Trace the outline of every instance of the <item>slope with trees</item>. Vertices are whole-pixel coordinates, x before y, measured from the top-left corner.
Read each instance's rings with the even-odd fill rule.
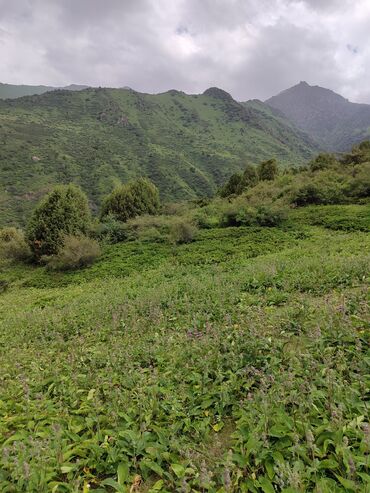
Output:
[[[252,103],[246,106],[238,103],[223,91],[211,88],[202,95],[189,95],[176,91],[155,95],[142,94],[130,90],[108,89],[87,89],[79,92],[59,91],[0,102],[0,215],[2,224],[16,222],[24,224],[34,203],[55,184],[73,182],[81,186],[88,195],[95,211],[99,208],[102,198],[121,182],[140,176],[148,176],[159,189],[163,200],[185,199],[212,195],[232,172],[241,172],[246,161],[256,164],[273,156],[286,166],[303,164],[313,153],[315,148],[310,139],[267,111],[261,111],[261,104]]]

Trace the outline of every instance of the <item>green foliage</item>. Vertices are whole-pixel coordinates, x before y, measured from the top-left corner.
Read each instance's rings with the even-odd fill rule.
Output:
[[[44,198],[36,208],[33,213],[27,228],[27,237],[32,251],[36,259],[40,259],[43,255],[53,255],[57,253],[62,245],[64,236],[72,234],[86,233],[90,226],[91,218],[87,198],[80,188],[72,184],[58,186]]]
[[[299,223],[320,226],[334,230],[353,231],[365,231],[370,232],[370,205],[365,206],[357,205],[348,205],[342,206],[335,205],[333,206],[319,206],[307,207],[294,210],[289,213],[289,219]]]
[[[17,261],[25,261],[31,259],[31,252],[29,247],[26,241],[25,236],[22,230],[17,229],[13,227],[9,227],[0,229],[0,258],[12,260]]]
[[[58,271],[78,269],[92,265],[101,254],[101,250],[99,244],[96,240],[81,235],[77,236],[71,235],[66,235],[63,239],[63,243],[57,254],[46,257],[42,257],[42,260],[46,263],[48,268],[52,270],[60,270]]]
[[[111,216],[118,221],[125,222],[129,219],[145,214],[154,214],[158,212],[160,204],[158,188],[147,178],[141,178],[132,181],[117,188],[104,200],[101,213],[102,220],[107,216]]]
[[[263,181],[266,180],[274,180],[276,177],[278,173],[278,169],[277,162],[275,159],[269,159],[269,160],[261,162],[258,167],[258,175],[259,179]]]
[[[258,492],[272,491],[361,493],[367,490],[369,441],[367,373],[369,356],[367,336],[369,314],[366,289],[369,272],[368,232],[331,229],[356,217],[369,218],[367,205],[303,207],[289,212],[287,228],[246,227],[199,230],[194,242],[174,247],[168,243],[135,241],[105,246],[101,259],[89,268],[72,272],[53,272],[39,266],[17,264],[3,267],[2,278],[9,286],[0,296],[1,339],[3,351],[0,360],[0,491],[20,493],[110,491],[132,492],[140,474],[142,491]],[[319,215],[323,226],[309,225]],[[134,221],[154,220],[158,217],[142,217]]]
[[[238,173],[232,175],[227,182],[221,189],[219,195],[224,198],[234,195],[239,195],[248,188],[252,187],[256,184],[258,180],[257,173],[255,167],[251,165],[247,165],[242,174]]]
[[[191,243],[194,239],[197,233],[197,229],[195,225],[191,222],[185,219],[179,219],[171,224],[170,231],[170,238],[173,243],[178,244]]]
[[[273,155],[286,167],[302,164],[313,155],[315,149],[309,139],[292,127],[287,120],[270,113],[267,105],[252,103],[242,104],[205,95],[188,95],[178,92],[150,95],[122,89],[90,89],[80,91],[56,91],[10,101],[0,101],[1,144],[0,149],[0,226],[19,224],[24,226],[28,220],[32,209],[39,199],[56,184],[73,182],[80,185],[88,195],[94,212],[100,209],[103,199],[118,183],[125,183],[138,176],[148,176],[159,189],[162,201],[186,200],[213,195],[232,173],[242,172],[243,161],[256,163]]]
[[[234,173],[220,190],[220,196],[224,198],[225,198],[232,195],[239,195],[243,190],[242,179],[242,175],[239,173]]]
[[[226,207],[221,218],[220,224],[224,227],[237,226],[268,226],[266,227],[278,226],[286,219],[286,213],[285,209],[274,206],[262,206],[252,207],[240,202],[235,202]]]
[[[299,188],[296,193],[292,200],[292,203],[298,206],[303,206],[322,203],[322,198],[319,190],[317,186],[313,184],[308,183]]]
[[[312,171],[316,171],[329,168],[332,168],[338,165],[338,162],[334,155],[329,153],[321,153],[309,162],[309,166]]]
[[[113,244],[125,241],[128,237],[126,224],[121,222],[116,219],[111,215],[109,215],[104,218],[103,222],[98,222],[92,230],[91,235],[98,240]]]

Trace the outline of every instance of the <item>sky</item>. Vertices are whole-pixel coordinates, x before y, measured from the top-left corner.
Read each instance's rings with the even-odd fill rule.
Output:
[[[191,93],[199,93],[212,86],[217,86],[229,92],[237,100],[256,98],[263,100],[301,81],[329,88],[356,102],[370,103],[370,0],[0,0],[0,81],[7,83],[63,86],[71,83],[113,87],[127,86],[139,91],[153,93],[176,89]]]

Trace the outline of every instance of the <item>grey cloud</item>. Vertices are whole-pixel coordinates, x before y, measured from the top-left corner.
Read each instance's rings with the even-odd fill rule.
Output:
[[[2,62],[1,81],[13,83],[50,84],[86,83],[92,85],[129,86],[141,91],[159,92],[174,88],[193,93],[202,91],[212,85],[217,85],[232,93],[235,98],[244,100],[255,97],[264,99],[301,80],[331,88],[359,101],[370,102],[367,80],[370,75],[370,52],[367,41],[370,12],[367,0],[354,0],[351,5],[347,0],[213,0],[32,0],[0,0],[0,55]]]

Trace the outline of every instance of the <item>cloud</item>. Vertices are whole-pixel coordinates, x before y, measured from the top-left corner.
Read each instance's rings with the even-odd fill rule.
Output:
[[[2,82],[55,85],[78,83],[106,86],[129,86],[144,92],[160,92],[173,88],[195,93],[214,85],[224,88],[238,99],[258,98],[264,99],[302,80],[330,88],[353,100],[370,103],[368,84],[370,73],[370,49],[368,45],[368,29],[370,18],[370,6],[367,0],[203,0],[23,0],[0,0],[0,55],[2,63]]]

